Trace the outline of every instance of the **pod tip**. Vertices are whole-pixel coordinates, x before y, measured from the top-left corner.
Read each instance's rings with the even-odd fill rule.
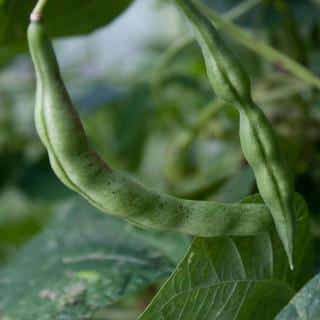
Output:
[[[292,259],[293,258],[289,259],[289,266],[291,271],[295,270],[294,269],[294,265]]]
[[[289,265],[290,270],[293,271],[294,269],[294,265],[292,251],[290,250],[291,251],[287,251],[287,254]]]

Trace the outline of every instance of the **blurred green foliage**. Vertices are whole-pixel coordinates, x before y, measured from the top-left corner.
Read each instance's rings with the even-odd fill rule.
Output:
[[[63,73],[76,101],[91,142],[112,167],[131,173],[149,186],[185,198],[200,199],[213,199],[221,201],[238,201],[256,191],[255,180],[240,151],[238,135],[238,115],[232,106],[224,105],[212,112],[218,102],[208,84],[200,51],[194,43],[182,44],[174,54],[170,54],[170,48],[179,42],[187,32],[182,22],[175,39],[155,39],[145,44],[142,63],[136,66],[131,74],[124,77],[114,77],[117,73],[117,65],[103,78],[89,84],[75,72],[65,69]],[[48,220],[57,205],[73,196],[52,174],[47,157],[33,127],[33,114],[34,77],[29,57],[21,56],[10,64],[2,65],[0,80],[0,264],[9,263],[17,250],[37,233],[46,228]],[[237,44],[228,36],[228,44],[237,54],[251,75],[254,97],[272,123],[280,137],[282,146],[294,171],[296,188],[306,199],[310,207],[314,236],[320,241],[320,208],[318,197],[320,186],[320,95],[318,90],[291,75],[280,63],[271,64],[247,49]],[[315,1],[263,0],[234,20],[261,39],[316,73],[320,74],[320,41],[319,2]],[[114,11],[105,9],[105,2],[100,2],[94,20],[88,12],[85,3],[70,5],[66,12],[80,7],[72,22],[67,24],[59,6],[52,9],[48,6],[48,22],[55,35],[86,33],[108,22],[112,16],[128,5],[129,1],[115,1]],[[22,48],[26,21],[16,25],[11,35],[12,16],[16,13],[24,16],[32,1],[28,1],[8,14],[11,1],[0,1],[0,19],[5,16],[6,26],[1,22],[0,35],[0,62]],[[214,8],[226,13],[243,2],[235,0],[225,1],[205,1]],[[71,67],[81,69],[87,61],[77,61],[79,65]],[[171,256],[182,256],[177,247]],[[153,242],[161,246],[165,240],[160,238]],[[72,85],[73,81],[78,84],[77,91]],[[74,221],[75,227],[83,221]],[[160,1],[165,6],[168,1]]]
[[[128,6],[131,0],[120,0],[113,2],[97,1],[93,4],[83,0],[69,1],[58,0],[50,1],[48,5],[46,17],[46,22],[52,36],[68,36],[88,33],[108,23]],[[26,29],[28,25],[30,14],[37,0],[29,0],[18,3],[12,0],[1,0],[0,7],[0,64],[20,52],[26,50]],[[90,18],[94,15],[94,19]]]

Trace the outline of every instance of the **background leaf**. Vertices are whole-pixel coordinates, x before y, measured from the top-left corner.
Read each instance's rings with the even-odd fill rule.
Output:
[[[76,0],[69,1],[57,0],[55,1],[49,1],[46,10],[45,19],[49,33],[54,37],[77,35],[91,32],[100,27],[104,26],[124,10],[132,0],[105,1],[101,0],[88,1],[84,0]],[[20,1],[8,0],[0,1],[0,62],[12,56],[18,52],[26,49],[26,31],[29,21],[30,14],[36,2],[35,0]]]
[[[144,231],[138,230],[124,222],[102,214],[93,208],[82,199],[76,198],[59,208],[54,218],[43,232],[24,247],[10,264],[2,269],[0,275],[0,311],[1,319],[41,320],[50,319],[82,319],[91,315],[96,310],[117,301],[124,296],[138,291],[168,276],[174,265],[171,256],[182,254],[188,242],[185,238],[171,234],[163,235],[167,246],[173,246],[162,251],[160,244],[156,247],[151,245],[152,239],[159,237],[156,233],[143,236]]]

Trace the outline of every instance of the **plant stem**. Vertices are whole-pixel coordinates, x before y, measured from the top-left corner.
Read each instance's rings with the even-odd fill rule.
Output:
[[[197,137],[201,131],[212,119],[214,117],[228,104],[223,101],[218,99],[216,99],[208,104],[201,112],[195,123],[193,125],[191,129],[191,139],[193,139]]]
[[[245,0],[231,9],[223,15],[224,18],[229,20],[233,20],[243,15],[252,9],[256,6],[262,1],[260,0]]]
[[[188,35],[180,38],[168,47],[160,57],[157,63],[153,72],[153,82],[160,82],[164,72],[163,72],[170,63],[180,52],[190,44],[194,41],[191,35]]]
[[[280,88],[269,90],[261,90],[253,91],[253,95],[256,100],[260,103],[262,104],[274,102],[274,101],[291,97],[296,94],[298,94],[307,89],[311,87],[306,83],[302,83],[300,82],[298,83],[293,83],[283,86],[278,87]]]
[[[44,8],[48,1],[49,0],[38,0],[38,1],[32,12],[30,16],[30,20],[33,21],[40,21],[42,18]]]

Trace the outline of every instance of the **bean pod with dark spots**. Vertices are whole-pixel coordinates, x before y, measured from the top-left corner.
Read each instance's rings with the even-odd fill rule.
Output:
[[[225,45],[219,34],[201,9],[190,0],[176,0],[177,5],[183,12],[191,23],[197,40],[202,50],[206,65],[208,77],[217,96],[234,105],[240,112],[240,136],[241,144],[244,155],[254,171],[259,191],[273,217],[277,231],[286,251],[292,269],[293,267],[292,257],[295,217],[293,205],[294,191],[293,183],[289,168],[278,145],[277,138],[269,122],[263,113],[252,100],[250,80],[237,58]]]
[[[185,200],[159,193],[145,187],[131,178],[110,168],[90,146],[81,122],[68,94],[62,79],[56,57],[50,40],[46,34],[43,23],[38,20],[31,22],[28,31],[28,40],[33,62],[35,67],[37,88],[36,94],[35,117],[36,128],[40,137],[48,152],[51,165],[55,173],[64,184],[87,199],[90,203],[104,212],[122,217],[136,225],[163,230],[173,230],[197,236],[208,237],[232,235],[253,235],[268,230],[272,225],[272,219],[267,207],[261,204],[225,204],[214,202]]]

